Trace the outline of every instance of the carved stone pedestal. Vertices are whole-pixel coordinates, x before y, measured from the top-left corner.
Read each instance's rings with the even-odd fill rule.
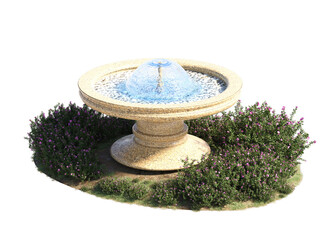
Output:
[[[120,163],[127,166],[138,169],[160,171],[176,170],[183,167],[183,160],[187,158],[196,160],[199,162],[204,154],[210,154],[210,148],[206,142],[199,138],[192,135],[187,134],[188,128],[186,124],[181,120],[169,122],[153,122],[138,120],[133,127],[133,134],[121,138],[114,143],[111,148],[111,154],[114,159]]]

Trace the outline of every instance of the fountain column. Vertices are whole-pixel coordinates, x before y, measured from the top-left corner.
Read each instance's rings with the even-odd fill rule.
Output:
[[[193,159],[197,161],[201,160],[202,156],[210,153],[210,147],[205,141],[193,135],[187,134],[188,128],[183,120],[164,122],[160,122],[137,120],[133,127],[133,134],[124,137],[116,141],[111,148],[111,154],[114,159],[124,165],[134,168],[146,170],[163,171],[179,169],[183,166],[183,162],[186,158]]]
[[[176,146],[185,143],[188,137],[187,133],[188,129],[187,125],[182,120],[178,121],[166,122],[160,123],[140,120],[135,123],[133,127],[134,141],[138,144],[148,147],[152,147],[163,148]]]

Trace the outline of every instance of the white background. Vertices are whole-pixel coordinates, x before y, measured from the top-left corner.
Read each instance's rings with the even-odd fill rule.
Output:
[[[1,222],[0,239],[9,239],[191,239],[195,238],[222,239],[327,239],[326,228],[326,103],[326,94],[327,16],[324,1],[204,1],[140,1],[0,1],[0,31],[1,129],[0,218]],[[304,154],[303,158],[307,160],[302,166],[304,177],[302,182],[290,196],[264,207],[231,212],[164,210],[125,204],[97,198],[54,181],[37,171],[31,159],[32,154],[24,138],[29,130],[29,119],[50,108],[59,102],[67,104],[71,101],[83,105],[78,94],[77,82],[80,76],[89,70],[100,65],[127,59],[158,57],[191,59],[213,63],[231,69],[243,79],[242,102],[247,105],[266,100],[274,109],[279,110],[285,105],[288,113],[296,106],[300,107],[296,119],[304,117],[304,128],[317,143]]]

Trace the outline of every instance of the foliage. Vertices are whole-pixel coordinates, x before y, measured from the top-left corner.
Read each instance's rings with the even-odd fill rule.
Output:
[[[194,120],[187,121],[190,133],[202,138],[208,142],[213,152],[198,165],[185,162],[185,167],[179,173],[177,178],[170,184],[170,188],[166,189],[167,192],[174,190],[176,194],[175,199],[180,199],[191,204],[192,209],[198,209],[202,207],[222,207],[232,201],[242,201],[250,199],[256,201],[269,201],[275,192],[290,193],[293,189],[286,181],[296,173],[299,160],[305,149],[311,146],[315,141],[308,142],[309,136],[303,129],[303,117],[298,121],[293,120],[297,107],[292,112],[290,117],[286,114],[284,106],[281,113],[277,115],[265,101],[260,107],[258,102],[252,106],[245,108],[238,102],[234,112],[223,112],[221,116],[216,115]]]
[[[212,159],[208,160],[203,159],[201,163],[195,166],[191,163],[185,162],[184,168],[178,175],[175,181],[174,187],[178,189],[177,191],[180,198],[188,204],[191,204],[191,209],[200,209],[201,207],[222,206],[232,201],[237,193],[234,187],[234,183],[235,179],[230,178],[230,171],[225,166],[224,162],[220,161],[214,156]]]
[[[172,181],[165,181],[156,183],[153,187],[153,193],[151,197],[151,200],[155,203],[162,206],[176,205],[178,201],[177,196],[177,189],[175,185],[175,181],[174,180]]]
[[[126,178],[119,178],[113,177],[109,177],[105,179],[100,181],[97,186],[97,187],[102,193],[110,195],[121,195],[125,193],[133,184],[133,183],[130,179]]]
[[[277,114],[266,102],[262,104],[257,103],[248,107],[242,107],[239,100],[234,111],[226,112],[222,112],[222,115],[215,115],[203,118],[187,121],[189,128],[189,133],[197,136],[207,141],[214,151],[219,151],[231,148],[236,148],[241,146],[250,148],[253,145],[259,145],[261,151],[268,152],[275,151],[282,158],[298,159],[303,154],[304,150],[314,143],[314,141],[308,142],[309,136],[303,129],[303,117],[298,121],[294,120],[293,118],[297,110],[297,106],[292,112],[290,116],[286,115],[285,107],[283,107],[281,113]]]
[[[297,107],[292,112],[290,116],[286,114],[284,106],[279,115],[265,102],[261,105],[257,103],[248,107],[244,107],[238,102],[234,111],[226,112],[216,115],[194,120],[186,121],[189,128],[189,133],[198,136],[209,143],[212,153],[202,159],[201,163],[196,165],[186,159],[184,168],[179,171],[177,177],[171,180],[157,183],[150,188],[144,183],[124,178],[107,177],[96,184],[99,191],[105,194],[122,196],[130,200],[138,200],[149,199],[154,203],[161,206],[179,205],[199,209],[203,207],[222,207],[232,202],[250,200],[263,202],[271,200],[276,192],[283,194],[289,194],[295,188],[287,182],[296,173],[300,158],[306,149],[316,142],[309,140],[309,134],[303,130],[303,117],[299,120],[293,120]],[[68,177],[80,180],[95,179],[101,176],[100,164],[95,157],[95,150],[99,142],[115,138],[121,135],[130,133],[133,121],[105,116],[89,108],[85,105],[81,108],[71,103],[66,108],[61,104],[50,110],[47,117],[43,113],[31,122],[31,131],[28,135],[29,145],[34,152],[34,161],[38,169],[55,178]]]
[[[50,109],[47,116],[43,113],[30,122],[31,131],[26,139],[29,141],[29,146],[34,152],[33,159],[39,170],[56,179],[67,178],[72,178],[78,180],[96,179],[100,177],[102,172],[94,151],[98,143],[102,141],[117,137],[118,135],[130,133],[133,122],[128,120],[105,116],[100,113],[89,108],[85,105],[79,107],[71,103],[65,108],[62,103],[57,105],[52,109]]]
[[[136,183],[131,186],[124,192],[124,196],[128,199],[133,200],[140,200],[145,198],[150,192],[151,191],[149,187],[148,187],[144,184],[140,183]]]
[[[99,191],[105,194],[110,195],[116,195],[123,196],[128,199],[131,200],[139,200],[143,199],[149,194],[150,190],[150,188],[144,184],[138,183],[135,182],[128,178],[107,177],[99,182],[96,187]]]

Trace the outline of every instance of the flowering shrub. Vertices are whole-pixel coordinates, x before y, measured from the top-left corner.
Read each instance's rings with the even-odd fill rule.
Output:
[[[242,146],[250,147],[254,144],[259,144],[260,150],[269,152],[273,151],[278,152],[279,156],[288,158],[297,159],[302,155],[305,149],[316,141],[308,142],[309,134],[302,129],[303,123],[303,117],[299,121],[293,120],[297,107],[293,110],[290,116],[286,114],[284,106],[280,114],[276,114],[274,110],[265,102],[260,107],[258,103],[246,108],[242,107],[239,100],[234,111],[227,112],[222,112],[222,116],[216,115],[198,119],[187,121],[189,128],[189,133],[197,136],[207,141],[214,151],[219,151],[223,149],[234,148]]]
[[[183,198],[188,200],[193,204],[195,208],[215,206],[223,206],[234,200],[239,200],[241,201],[250,199],[258,201],[268,201],[276,190],[288,188],[286,181],[290,176],[290,171],[294,166],[293,161],[285,161],[279,157],[273,154],[260,151],[259,145],[254,145],[250,148],[242,147],[238,149],[221,151],[219,154],[213,154],[199,164],[195,166],[186,165],[186,168],[181,171],[177,178],[177,184],[179,191]]]
[[[186,204],[191,204],[191,208],[196,209],[200,209],[201,207],[222,206],[232,201],[237,193],[236,189],[234,187],[234,183],[235,179],[232,179],[228,170],[224,166],[224,162],[218,160],[217,157],[214,157],[209,160],[205,160],[194,168],[192,168],[192,164],[185,162],[185,168],[179,173],[175,182],[174,187],[178,189],[177,192],[179,197],[181,197]]]
[[[155,203],[159,205],[165,206],[172,205],[176,205],[178,201],[177,188],[175,185],[175,181],[174,180],[172,181],[168,181],[160,182],[156,183],[153,187],[153,192],[151,198],[151,200]]]
[[[99,142],[115,137],[120,134],[126,134],[131,132],[132,121],[105,116],[89,108],[85,104],[83,107],[79,107],[74,104],[70,103],[68,107],[64,107],[63,104],[54,106],[54,109],[50,109],[47,116],[43,113],[30,122],[31,131],[28,135],[29,146],[34,152],[33,159],[39,170],[56,179],[63,178],[73,178],[78,180],[95,179],[101,177],[101,170],[99,162],[95,157],[94,150]]]
[[[292,166],[288,168],[286,177],[293,176],[296,171],[296,167],[299,163],[298,160],[306,148],[310,147],[315,141],[308,142],[309,136],[302,128],[303,124],[303,117],[298,121],[293,120],[297,107],[292,112],[290,118],[285,111],[285,107],[282,108],[281,114],[277,114],[264,102],[260,107],[258,102],[251,107],[243,108],[239,101],[234,112],[222,113],[222,116],[212,116],[198,120],[188,121],[190,132],[199,136],[208,142],[215,153],[228,150],[234,151],[244,147],[250,149],[255,146],[262,153],[268,153],[283,160],[283,164],[287,161],[292,162]]]
[[[310,147],[315,141],[308,142],[309,136],[302,128],[303,118],[298,121],[292,120],[297,109],[293,110],[291,116],[287,115],[283,106],[281,113],[277,114],[264,102],[260,107],[258,103],[244,109],[238,101],[234,112],[223,112],[221,116],[211,116],[195,120],[187,121],[190,133],[202,138],[208,142],[213,153],[197,165],[185,163],[185,167],[179,173],[176,179],[166,188],[166,192],[175,192],[175,199],[180,199],[191,204],[192,208],[197,209],[204,207],[221,207],[235,200],[241,201],[250,199],[257,201],[268,201],[276,191],[283,193],[290,193],[293,189],[287,184],[287,180],[295,174],[297,170],[298,161],[306,148]],[[162,200],[157,197],[156,201],[161,205]],[[155,195],[161,192],[160,188],[156,190]]]

